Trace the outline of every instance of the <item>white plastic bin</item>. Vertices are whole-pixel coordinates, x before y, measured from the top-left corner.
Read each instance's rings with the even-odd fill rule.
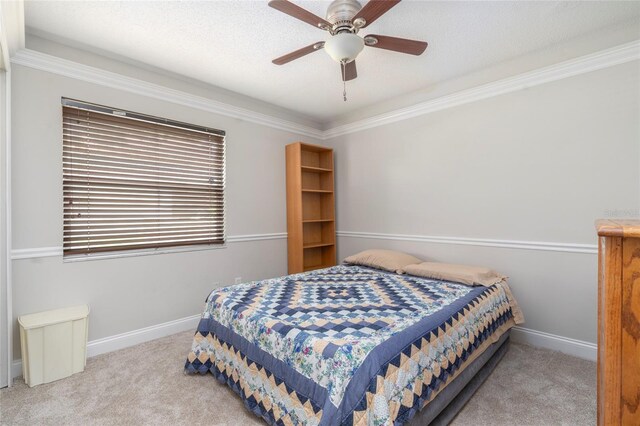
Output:
[[[22,358],[22,369],[25,382],[31,387],[40,384],[54,381],[84,370],[86,363],[86,353],[89,307],[85,305],[25,315],[19,317]]]

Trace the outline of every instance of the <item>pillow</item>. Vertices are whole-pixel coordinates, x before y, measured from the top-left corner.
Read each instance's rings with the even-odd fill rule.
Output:
[[[490,286],[506,280],[507,277],[496,272],[488,268],[482,267],[463,265],[429,262],[425,262],[415,265],[409,265],[404,268],[406,273],[413,275],[434,279],[450,281],[474,286],[479,285],[486,286]]]
[[[374,268],[381,269],[401,274],[404,273],[404,268],[408,265],[421,263],[422,260],[408,254],[396,251],[377,249],[369,249],[348,257],[344,259],[344,263],[357,265],[368,266]]]

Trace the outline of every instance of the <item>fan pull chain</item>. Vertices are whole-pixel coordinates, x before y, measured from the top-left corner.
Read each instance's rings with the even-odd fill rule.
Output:
[[[343,99],[346,103],[347,100],[346,91],[346,61],[341,61],[342,74],[343,84]]]

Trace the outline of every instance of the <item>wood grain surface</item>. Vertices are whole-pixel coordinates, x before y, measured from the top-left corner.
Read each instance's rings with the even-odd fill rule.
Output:
[[[596,221],[599,238],[598,323],[598,375],[597,384],[598,390],[597,419],[599,425],[640,425],[640,220],[607,220]]]

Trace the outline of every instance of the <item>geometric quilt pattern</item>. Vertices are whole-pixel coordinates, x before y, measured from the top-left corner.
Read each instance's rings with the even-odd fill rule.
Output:
[[[486,288],[397,274],[356,266],[341,266],[217,289],[210,294],[185,367],[188,372],[210,372],[237,392],[251,410],[271,424],[346,425],[403,423],[437,394],[443,385],[465,366],[475,350],[494,334],[500,334],[514,324],[507,291],[499,284]]]
[[[436,328],[416,339],[381,367],[379,373],[370,380],[367,390],[356,407],[340,424],[347,425],[363,425],[391,423],[401,425],[408,421],[429,402],[478,355],[483,352],[477,350],[497,341],[501,335],[514,325],[512,311],[507,303],[492,308],[490,315],[480,315],[482,321],[478,323],[473,332],[460,339],[455,338],[459,324],[476,317],[492,303],[492,293],[496,292],[496,288],[490,288],[482,295],[474,299],[466,306]],[[437,353],[438,357],[430,358],[429,353]],[[392,397],[381,397],[389,394]]]
[[[213,294],[212,302],[231,307],[241,315],[268,318],[271,329],[285,336],[293,329],[313,335],[319,335],[335,340],[367,337],[406,319],[431,313],[435,310],[469,292],[471,287],[452,283],[443,287],[442,282],[406,275],[388,274],[363,268],[339,266],[321,272],[293,275],[277,279],[229,287]]]

